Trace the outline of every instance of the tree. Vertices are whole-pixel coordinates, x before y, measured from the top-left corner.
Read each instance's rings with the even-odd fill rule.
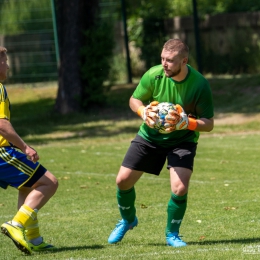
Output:
[[[59,74],[59,82],[58,93],[55,106],[56,111],[62,114],[78,111],[81,109],[82,85],[80,62],[80,50],[84,43],[84,32],[94,26],[95,17],[98,15],[98,0],[55,0],[57,22],[60,59]]]

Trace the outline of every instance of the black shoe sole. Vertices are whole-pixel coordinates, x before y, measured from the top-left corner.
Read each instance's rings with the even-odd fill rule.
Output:
[[[2,227],[1,228],[1,232],[12,240],[15,245],[19,250],[28,255],[31,255],[31,252],[25,247],[18,242],[19,241],[14,240],[6,228]]]

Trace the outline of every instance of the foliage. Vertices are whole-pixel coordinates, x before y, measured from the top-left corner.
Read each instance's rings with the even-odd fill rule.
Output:
[[[53,25],[50,0],[46,0],[40,1],[34,0],[18,1],[14,0],[8,1],[4,0],[0,0],[0,32],[3,38],[3,44],[7,47],[9,59],[11,77],[8,80],[8,82],[30,82],[52,80],[57,78],[57,68],[55,56],[54,45]]]
[[[160,54],[163,44],[169,37],[165,31],[164,19],[168,18],[172,18],[176,16],[193,16],[193,8],[191,0],[158,1],[147,1],[127,1],[129,38],[133,46],[140,51],[140,58],[145,64],[144,70],[134,74],[139,76],[148,68],[160,62]],[[256,73],[259,69],[258,61],[259,59],[259,45],[256,39],[244,40],[245,35],[236,31],[236,28],[232,28],[234,35],[226,40],[231,49],[228,54],[217,54],[214,49],[211,49],[202,41],[203,56],[202,54],[204,72],[216,73]],[[260,2],[252,1],[226,0],[228,1],[216,0],[209,1],[205,0],[198,0],[197,5],[198,13],[201,20],[207,15],[214,15],[222,13],[228,13],[242,11],[260,11]],[[190,61],[194,61],[193,56],[193,50],[191,50],[191,57]],[[196,62],[191,64],[196,67]],[[241,42],[238,46],[237,42]],[[255,37],[253,33],[250,34]],[[215,62],[208,62],[210,60]]]
[[[216,4],[215,2],[216,7],[217,7],[215,11],[213,9],[214,4],[212,2],[211,9],[212,10],[211,14],[222,13],[244,12],[249,12],[260,11],[260,2],[258,1],[237,0],[225,0],[227,1],[220,0],[216,0]],[[205,11],[204,10],[204,14],[207,9],[206,8],[208,5],[207,1],[203,0],[203,5],[202,5]]]
[[[50,4],[50,0],[41,0],[39,5],[39,0],[22,1],[18,1],[0,0],[0,5],[1,9],[0,14],[1,34],[10,35],[24,33],[35,30],[39,30],[39,24],[41,24],[40,30],[48,29],[52,28],[52,18]]]
[[[162,4],[162,1],[156,0],[151,1],[145,0],[141,1],[135,0],[126,0],[127,4],[127,11],[130,18],[137,17],[139,18],[145,16],[150,12],[152,7],[154,14],[158,9],[158,18],[163,18],[179,16],[192,16],[193,12],[192,0],[180,0],[164,1]],[[210,0],[212,1],[204,0],[197,0],[197,7],[199,15],[202,17],[208,14],[212,15],[222,13],[245,12],[260,11],[260,1],[236,0]],[[161,17],[160,8],[165,8],[163,15]],[[161,2],[162,6],[159,6]],[[165,2],[166,4],[164,7]]]
[[[151,1],[141,1],[140,5],[140,9],[137,9],[135,14],[129,18],[129,37],[130,41],[133,41],[136,48],[140,48],[141,52],[140,58],[146,63],[146,68],[156,65],[160,62],[160,54],[162,46],[167,38],[164,26],[164,19],[170,16],[171,10],[169,7],[169,1],[163,1],[157,0],[152,3]],[[136,5],[131,3],[131,8]],[[136,19],[137,17],[142,19]]]
[[[217,53],[214,48],[209,47],[206,43],[202,41],[202,47],[203,51],[202,60],[204,70],[204,73],[221,74],[257,73],[259,71],[260,67],[259,63],[260,55],[260,39],[250,39],[247,35],[254,35],[252,31],[250,34],[250,28],[247,29],[247,31],[242,30],[240,31],[236,28],[230,27],[228,35],[226,39],[229,47],[226,53],[224,54]],[[253,43],[256,41],[259,42],[258,44]]]
[[[85,45],[81,49],[81,72],[82,78],[86,83],[83,87],[83,102],[82,106],[86,107],[93,104],[100,105],[104,104],[104,82],[110,77],[111,82],[114,82],[115,74],[110,74],[110,70],[112,66],[111,61],[113,56],[114,40],[112,31],[113,23],[103,22],[99,19],[94,27],[84,32],[85,38]]]

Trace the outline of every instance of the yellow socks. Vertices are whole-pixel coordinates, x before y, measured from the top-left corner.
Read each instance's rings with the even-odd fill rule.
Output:
[[[31,209],[28,205],[23,204],[17,213],[14,217],[12,221],[12,222],[16,223],[20,225],[26,229],[26,236],[29,241],[33,240],[36,238],[37,238],[41,237],[39,231],[39,227],[38,223],[37,214],[38,210],[34,209],[36,210]]]
[[[26,227],[26,236],[29,241],[32,241],[37,238],[41,237],[39,231],[39,229],[38,220],[35,220],[34,223],[33,223],[29,226]]]

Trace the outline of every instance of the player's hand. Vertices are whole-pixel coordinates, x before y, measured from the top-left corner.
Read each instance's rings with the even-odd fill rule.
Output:
[[[36,150],[29,146],[27,146],[25,150],[25,154],[26,154],[28,159],[35,163],[36,162],[39,160],[39,155],[38,155]]]
[[[150,105],[144,106],[139,107],[137,113],[144,121],[150,128],[153,128],[157,119],[158,119],[158,109],[157,105],[160,103],[158,101],[154,101],[149,104]]]
[[[182,107],[178,104],[176,104],[175,107],[180,116],[180,119],[178,123],[176,123],[175,128],[175,130],[183,130],[187,129],[191,130],[195,130],[197,126],[197,122],[196,119],[192,118],[189,118]]]
[[[170,133],[171,132],[176,130],[176,124],[180,121],[181,117],[178,111],[176,110],[169,110],[167,115],[165,117],[165,121],[164,128],[165,126],[165,131]]]

